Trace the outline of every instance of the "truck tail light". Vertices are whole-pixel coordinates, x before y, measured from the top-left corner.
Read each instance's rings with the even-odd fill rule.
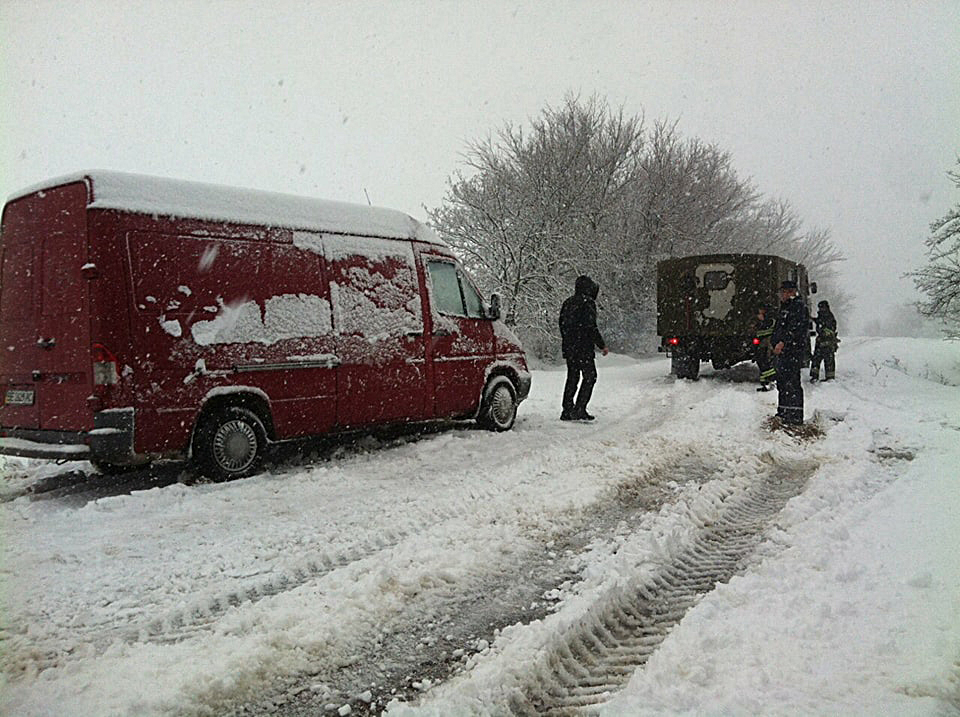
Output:
[[[119,376],[118,361],[115,355],[101,343],[93,343],[92,350],[93,382],[95,386],[103,386],[116,384]]]
[[[759,338],[753,338],[752,342],[754,346],[759,346],[761,342]]]
[[[671,346],[677,346],[679,343],[679,338],[673,337],[667,339],[667,344]]]

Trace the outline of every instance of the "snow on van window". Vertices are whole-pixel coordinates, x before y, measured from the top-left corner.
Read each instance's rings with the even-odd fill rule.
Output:
[[[198,321],[191,326],[191,333],[196,343],[203,345],[226,343],[257,343],[271,344],[285,339],[328,334],[331,330],[330,305],[326,299],[318,296],[303,294],[287,294],[272,297],[266,301],[262,314],[260,305],[255,301],[248,301],[226,306],[220,298],[219,314],[210,321]]]
[[[264,329],[269,343],[285,339],[306,336],[324,336],[332,331],[330,303],[320,296],[301,294],[293,295],[287,294],[273,297],[267,300],[265,307]]]
[[[423,323],[418,282],[412,245],[406,241],[394,241],[360,236],[324,234],[323,245],[332,270],[331,295],[334,307],[334,322],[339,334],[361,336],[369,340],[378,340],[423,331]]]
[[[400,272],[392,279],[388,279],[381,274],[365,268],[353,267],[347,271],[347,281],[331,283],[331,292],[335,309],[335,320],[338,332],[342,334],[365,336],[370,341],[424,330],[419,295],[412,268]]]

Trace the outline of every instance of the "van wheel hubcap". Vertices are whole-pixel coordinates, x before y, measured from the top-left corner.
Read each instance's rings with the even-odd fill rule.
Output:
[[[248,468],[256,458],[258,445],[256,433],[250,425],[240,420],[233,420],[219,427],[213,439],[213,451],[217,464],[227,471],[238,472]]]
[[[514,411],[514,403],[513,398],[509,390],[503,386],[499,386],[494,391],[490,400],[490,415],[497,425],[503,426],[508,424],[512,418]]]

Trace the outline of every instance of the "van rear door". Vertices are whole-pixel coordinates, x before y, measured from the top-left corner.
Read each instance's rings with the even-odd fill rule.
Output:
[[[88,298],[89,284],[82,278],[81,270],[87,259],[86,203],[88,191],[84,182],[79,182],[18,198],[5,208],[2,229],[3,257],[0,291],[0,335],[3,344],[2,379],[4,390],[4,404],[0,422],[2,426],[60,431],[79,431],[92,429],[92,414],[85,399],[91,394]]]

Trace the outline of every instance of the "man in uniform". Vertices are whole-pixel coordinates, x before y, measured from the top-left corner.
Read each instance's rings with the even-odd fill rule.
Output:
[[[559,325],[562,341],[562,354],[566,361],[567,375],[563,394],[561,420],[594,420],[594,416],[586,411],[597,378],[597,371],[595,363],[595,347],[601,349],[603,355],[608,355],[608,350],[597,326],[596,319],[597,312],[595,301],[600,288],[589,276],[581,275],[575,280],[575,294],[564,301],[559,316]]]
[[[813,383],[819,379],[819,369],[822,361],[824,368],[824,381],[835,379],[835,354],[840,340],[837,334],[837,321],[831,310],[827,301],[823,300],[818,303],[818,314],[815,318],[817,336],[810,369],[810,378]]]
[[[798,298],[796,281],[788,280],[781,283],[780,294],[781,305],[778,318],[772,336],[773,352],[777,357],[776,375],[778,394],[778,408],[777,415],[784,424],[793,425],[803,425],[803,393],[800,375],[801,367],[809,350],[808,334],[810,321],[806,305]]]
[[[772,356],[771,338],[775,325],[775,318],[765,305],[758,308],[755,337],[759,341],[755,358],[760,374],[760,386],[756,391],[768,391],[770,383],[775,380],[776,372]]]

